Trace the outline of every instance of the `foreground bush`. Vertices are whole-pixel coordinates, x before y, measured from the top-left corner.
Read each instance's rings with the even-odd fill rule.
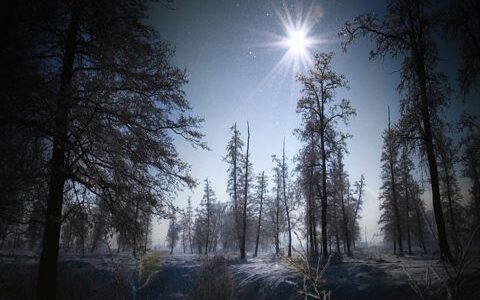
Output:
[[[146,253],[141,256],[139,263],[139,281],[140,285],[144,284],[147,281],[151,274],[152,274],[159,269],[162,260],[160,255],[159,252],[155,251],[147,251]]]
[[[233,287],[233,283],[232,276],[223,257],[215,257],[213,258],[207,258],[207,260],[198,271],[194,285],[189,298],[197,300],[223,300],[232,299]]]

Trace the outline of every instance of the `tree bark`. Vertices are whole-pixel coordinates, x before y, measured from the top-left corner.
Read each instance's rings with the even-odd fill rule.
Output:
[[[39,265],[36,295],[36,299],[44,299],[48,300],[56,298],[56,282],[58,258],[62,212],[64,187],[67,177],[65,168],[65,164],[68,124],[68,114],[70,103],[72,90],[73,68],[76,46],[78,22],[72,8],[72,12],[65,43],[65,51],[63,57],[60,89],[56,107],[52,157],[50,163],[50,174],[47,203],[47,208],[43,239],[43,245]]]
[[[420,87],[421,111],[424,132],[423,139],[427,155],[432,193],[432,200],[438,235],[439,248],[440,250],[442,260],[453,261],[448,242],[445,225],[440,196],[439,181],[437,163],[436,159],[430,120],[430,113],[427,93],[425,67],[424,56],[425,51],[420,49],[421,56],[415,50],[413,53]]]

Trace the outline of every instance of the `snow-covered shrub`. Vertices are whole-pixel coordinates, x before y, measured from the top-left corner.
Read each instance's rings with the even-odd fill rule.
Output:
[[[313,261],[305,251],[297,251],[294,247],[294,255],[291,257],[283,256],[282,258],[289,268],[300,274],[303,278],[303,288],[298,290],[299,294],[307,299],[309,297],[315,299],[326,300],[330,300],[331,295],[331,291],[323,289],[324,275],[332,260],[332,255],[329,256],[327,261],[323,265],[320,257]]]
[[[149,251],[145,252],[141,257],[139,263],[139,282],[141,285],[145,283],[147,281],[151,274],[158,270],[161,264],[162,260],[160,255],[159,252],[155,251]]]

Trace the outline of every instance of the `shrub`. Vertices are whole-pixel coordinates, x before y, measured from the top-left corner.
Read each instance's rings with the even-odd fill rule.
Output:
[[[232,299],[233,287],[233,283],[232,276],[223,257],[216,257],[212,258],[207,258],[207,261],[203,264],[199,270],[192,290],[189,298],[199,300],[223,300]]]
[[[141,256],[139,263],[139,281],[140,285],[143,285],[147,281],[151,274],[152,274],[159,269],[162,260],[160,255],[159,252],[153,251],[147,251],[146,253]]]

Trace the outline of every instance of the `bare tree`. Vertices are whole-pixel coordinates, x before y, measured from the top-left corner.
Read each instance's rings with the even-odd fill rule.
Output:
[[[241,163],[243,156],[242,150],[244,145],[242,139],[241,141],[240,132],[237,128],[236,122],[230,129],[233,135],[227,145],[227,153],[223,160],[229,164],[228,175],[228,186],[227,190],[232,198],[233,202],[233,207],[232,207],[234,218],[234,229],[237,243],[240,248],[241,246],[241,239],[240,222],[239,218],[240,214],[239,191],[239,180],[242,176]],[[240,250],[241,253],[241,247]]]
[[[377,16],[372,14],[361,15],[355,18],[353,23],[347,22],[339,34],[346,38],[342,44],[344,49],[356,39],[362,36],[368,36],[375,41],[376,47],[370,54],[370,58],[374,59],[388,55],[395,57],[402,57],[401,82],[399,86],[399,91],[406,91],[406,96],[402,105],[402,120],[406,125],[403,133],[410,138],[421,141],[421,146],[427,158],[432,192],[432,201],[437,229],[441,258],[451,262],[452,258],[447,237],[440,195],[438,170],[434,144],[432,122],[436,118],[439,107],[444,104],[446,84],[442,75],[435,71],[437,59],[435,45],[431,36],[436,24],[432,15],[427,14],[432,11],[427,9],[428,1],[416,0],[398,0],[388,4],[386,16],[380,21]]]
[[[397,187],[399,183],[397,178],[399,165],[398,164],[398,152],[399,148],[398,135],[390,125],[390,113],[388,110],[388,129],[384,131],[383,137],[384,143],[381,161],[382,161],[382,171],[381,178],[383,182],[381,189],[382,191],[379,197],[383,200],[381,207],[381,209],[385,210],[380,222],[389,224],[386,228],[393,231],[394,243],[398,242],[399,250],[399,256],[403,256],[404,254],[403,250],[402,227]]]
[[[328,132],[333,130],[338,119],[347,122],[350,117],[355,114],[355,110],[351,106],[349,101],[345,99],[336,102],[335,96],[337,88],[347,88],[347,83],[344,75],[339,75],[333,71],[331,67],[332,53],[321,53],[315,55],[313,61],[313,65],[307,75],[300,75],[296,78],[303,86],[302,92],[303,96],[297,103],[297,112],[304,114],[304,119],[315,118],[312,122],[315,129],[315,133],[319,135],[320,141],[320,152],[322,173],[321,184],[321,207],[322,211],[321,218],[322,240],[322,258],[326,261],[328,257],[327,240],[327,212],[328,208],[327,189],[327,161],[329,157],[328,146]]]
[[[173,251],[179,239],[180,227],[178,223],[176,221],[176,214],[174,211],[171,215],[168,229],[166,239],[170,249],[170,254],[173,254]]]
[[[288,238],[288,257],[291,257],[292,251],[291,249],[292,247],[291,228],[290,213],[286,189],[287,191],[287,174],[288,172],[285,160],[286,159],[285,154],[285,139],[283,140],[282,161],[281,167],[282,175],[282,183],[283,197],[286,215],[287,220]]]
[[[247,224],[247,210],[248,198],[249,184],[248,186],[249,180],[249,168],[250,170],[249,153],[250,131],[248,121],[247,124],[247,142],[245,159],[244,184],[243,210],[242,217],[242,237],[240,247],[240,258],[245,260],[246,256],[246,246]]]
[[[267,181],[264,172],[262,172],[261,175],[257,176],[257,195],[256,195],[259,202],[258,223],[256,237],[255,248],[254,257],[257,257],[258,251],[259,242],[260,238],[261,226],[262,219],[263,205],[265,194],[265,192],[267,188]]]

